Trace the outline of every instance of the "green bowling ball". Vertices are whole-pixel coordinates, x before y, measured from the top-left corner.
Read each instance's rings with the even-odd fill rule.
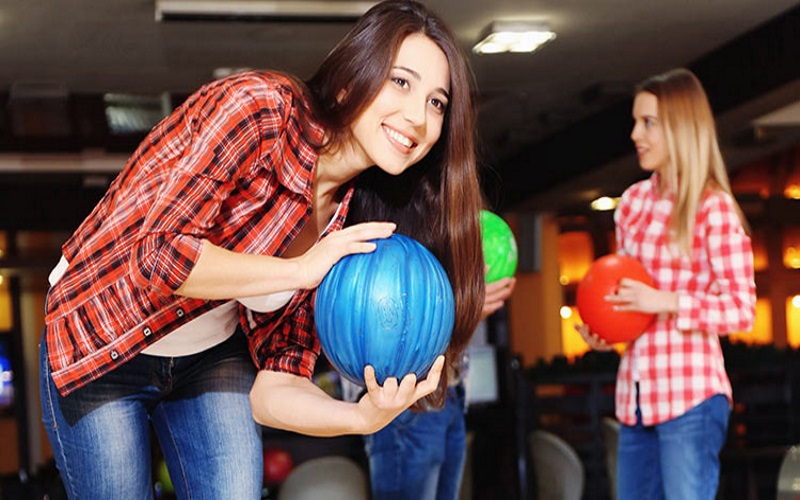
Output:
[[[500,216],[486,210],[481,210],[480,216],[482,233],[482,245],[485,263],[488,267],[486,278],[487,284],[507,277],[512,277],[516,270],[518,262],[518,250],[516,241],[510,228]]]
[[[169,475],[169,474],[165,460],[161,460],[158,465],[157,472],[157,480],[161,483],[161,487],[164,492],[170,493],[174,493],[174,487]]]

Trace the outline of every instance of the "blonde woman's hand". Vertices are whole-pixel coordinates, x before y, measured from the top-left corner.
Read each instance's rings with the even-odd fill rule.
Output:
[[[622,278],[614,294],[606,295],[605,300],[615,305],[614,309],[620,311],[631,311],[656,314],[663,313],[673,313],[678,311],[678,295],[673,292],[659,290],[639,281],[628,278]]]
[[[575,324],[574,326],[583,339],[593,350],[602,351],[609,351],[613,350],[613,345],[608,343],[597,335],[591,332],[589,326],[585,324]]]
[[[299,264],[302,275],[303,288],[308,289],[317,287],[331,268],[342,258],[350,254],[369,253],[375,250],[376,244],[370,240],[386,238],[392,235],[397,225],[390,222],[367,222],[354,225],[341,230],[332,232],[315,244],[303,255],[294,259]]]

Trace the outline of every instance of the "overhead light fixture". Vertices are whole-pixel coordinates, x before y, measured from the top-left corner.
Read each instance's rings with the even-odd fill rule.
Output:
[[[268,21],[272,20],[316,22],[353,22],[375,5],[376,1],[314,0],[155,0],[155,17],[157,21],[228,20],[257,20]]]
[[[591,209],[595,211],[609,211],[615,209],[619,203],[620,199],[619,197],[614,197],[602,196],[590,202]]]
[[[531,53],[555,38],[556,34],[551,30],[546,22],[536,21],[494,21],[483,31],[480,40],[472,49],[476,54],[491,54],[507,52],[522,53]]]

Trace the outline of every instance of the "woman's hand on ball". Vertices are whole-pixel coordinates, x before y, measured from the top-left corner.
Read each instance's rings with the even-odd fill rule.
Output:
[[[584,340],[593,350],[602,351],[609,351],[613,350],[613,345],[608,343],[596,334],[592,333],[588,325],[584,324],[574,324],[575,328]]]
[[[444,356],[439,355],[435,361],[426,378],[418,383],[415,374],[411,373],[404,376],[400,382],[394,377],[387,378],[382,386],[378,384],[373,367],[367,366],[364,371],[364,375],[367,392],[358,402],[360,414],[363,416],[364,434],[371,434],[381,429],[418,400],[434,392],[438,387],[444,364]]]
[[[368,253],[375,250],[376,244],[370,240],[386,238],[392,235],[397,225],[391,222],[368,222],[355,225],[329,234],[314,245],[304,254],[296,259],[299,263],[304,277],[304,288],[309,289],[317,287],[334,264],[347,255],[361,253]]]
[[[639,281],[628,278],[622,278],[614,294],[606,295],[605,300],[614,304],[614,309],[620,311],[632,311],[652,314],[677,312],[678,308],[678,302],[677,295],[673,292],[659,290]]]

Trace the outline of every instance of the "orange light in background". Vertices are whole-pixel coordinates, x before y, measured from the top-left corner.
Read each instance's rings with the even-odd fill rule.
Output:
[[[754,271],[765,271],[768,267],[768,254],[766,244],[766,238],[763,231],[753,231],[752,238],[752,242],[754,258]]]
[[[787,313],[787,342],[790,347],[795,348],[800,348],[800,295],[796,295],[787,299],[786,309]]]
[[[792,269],[800,269],[800,227],[785,227],[783,234],[783,262],[785,267]]]
[[[580,281],[590,266],[594,259],[594,255],[593,244],[589,232],[585,231],[572,231],[561,233],[558,238],[558,254],[560,274],[559,282],[563,285]]]
[[[754,326],[752,330],[748,332],[741,332],[730,334],[729,339],[734,342],[739,342],[747,344],[770,344],[773,342],[771,318],[771,304],[769,299],[761,298],[756,300],[756,314]]]
[[[591,349],[589,347],[580,335],[575,329],[575,325],[582,323],[576,307],[563,306],[561,309],[562,325],[562,350],[565,357],[571,360],[583,355]]]
[[[789,268],[796,269],[800,269],[800,250],[792,246],[785,249],[784,258],[784,265]]]
[[[11,330],[13,326],[11,296],[9,286],[9,280],[5,278],[1,273],[0,275],[0,331],[7,331]]]
[[[13,325],[12,318],[12,312],[10,292],[8,282],[8,280],[0,273],[0,331],[7,330],[11,330]],[[0,259],[5,258],[8,242],[6,232],[0,230]]]
[[[800,155],[795,154],[795,160],[791,172],[789,173],[783,193],[786,198],[793,199],[800,199]]]

